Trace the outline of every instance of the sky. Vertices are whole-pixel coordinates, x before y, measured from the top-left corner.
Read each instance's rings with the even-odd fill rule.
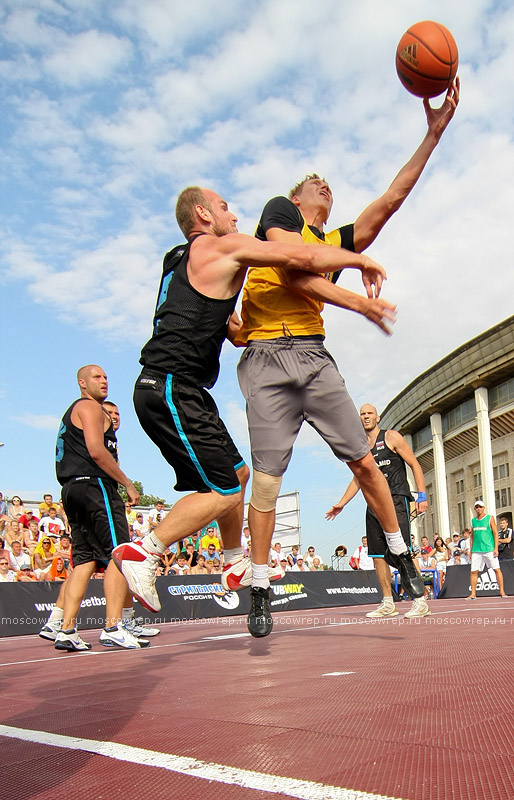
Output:
[[[119,437],[122,469],[148,492],[175,503],[174,473],[139,427],[131,402],[140,350],[149,336],[164,252],[183,240],[173,216],[176,197],[187,184],[208,185],[226,198],[239,218],[239,232],[252,234],[265,202],[313,171],[327,178],[335,195],[329,228],[350,222],[382,193],[425,136],[426,122],[421,100],[410,95],[398,81],[394,62],[397,42],[411,23],[434,18],[452,30],[460,54],[461,103],[416,187],[367,252],[388,270],[383,296],[398,305],[398,318],[391,338],[360,316],[336,308],[325,308],[326,340],[357,406],[367,401],[382,409],[409,383],[454,348],[512,314],[510,231],[514,201],[514,49],[514,8],[509,1],[449,4],[444,0],[318,0],[314,7],[308,0],[144,0],[3,0],[0,10],[1,150],[0,278],[3,364],[0,384],[0,491],[30,499],[60,492],[53,472],[56,429],[64,411],[77,396],[76,371],[82,364],[99,363],[109,376],[109,397],[119,405],[122,421]],[[340,497],[351,475],[313,431],[304,426],[282,486],[283,492],[299,491],[302,545],[313,544],[326,561],[340,542],[356,548],[364,527],[364,503],[359,497],[333,522],[324,521],[325,511]],[[240,352],[226,342],[214,395],[231,434],[248,462],[249,452],[244,406],[235,374]],[[362,292],[358,276],[346,272],[341,284]]]

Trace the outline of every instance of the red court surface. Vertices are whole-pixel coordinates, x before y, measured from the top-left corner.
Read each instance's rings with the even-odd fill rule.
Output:
[[[2,793],[4,800],[160,799],[257,800],[292,797],[307,800],[376,800],[387,797],[409,800],[511,800],[514,796],[513,630],[514,599],[486,598],[472,602],[461,600],[432,601],[432,616],[420,620],[393,619],[374,622],[365,618],[367,606],[274,614],[274,633],[261,641],[249,637],[242,617],[166,624],[147,650],[121,651],[102,650],[95,630],[83,633],[94,649],[84,654],[57,653],[51,644],[33,635],[0,640]]]

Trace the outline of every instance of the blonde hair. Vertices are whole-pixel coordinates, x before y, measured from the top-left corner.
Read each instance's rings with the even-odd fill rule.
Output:
[[[290,200],[295,196],[299,196],[305,183],[311,180],[322,180],[318,174],[315,173],[307,175],[290,190],[288,196]]]

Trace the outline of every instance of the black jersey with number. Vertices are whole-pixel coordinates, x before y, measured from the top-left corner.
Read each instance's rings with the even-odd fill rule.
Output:
[[[61,486],[73,478],[80,477],[100,477],[108,481],[114,482],[112,478],[100,468],[90,455],[86,444],[83,430],[74,425],[71,420],[71,414],[75,406],[82,398],[73,403],[64,414],[59,428],[56,446],[56,475]],[[104,446],[116,461],[118,453],[116,436],[111,422],[110,426],[104,433]]]
[[[223,300],[204,296],[189,283],[187,268],[189,252],[193,239],[189,243],[176,247],[165,256],[154,320],[153,335],[142,350],[140,361],[145,367],[192,380],[195,384],[208,388],[213,386],[218,376],[220,352],[227,333],[229,318],[234,310],[239,292],[231,298]]]
[[[375,445],[371,448],[371,452],[379,468],[385,477],[392,495],[400,495],[412,499],[407,477],[405,462],[399,455],[389,448],[385,442],[386,431],[379,430]]]

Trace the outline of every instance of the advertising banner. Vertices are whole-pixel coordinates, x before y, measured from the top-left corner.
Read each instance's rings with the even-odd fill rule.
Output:
[[[271,585],[271,611],[287,611],[377,603],[382,599],[375,571],[355,571],[349,572],[323,571],[325,572],[287,573],[285,577]],[[162,607],[158,615],[153,615],[136,603],[136,616],[142,616],[147,624],[157,624],[165,622],[240,615],[246,615],[249,610],[249,589],[238,592],[224,592],[219,575],[170,576],[157,578],[157,587]],[[11,636],[37,633],[45,623],[58,595],[60,584],[48,582],[34,583],[22,582],[11,584],[7,583],[0,585],[0,636]],[[78,628],[83,629],[100,628],[104,625],[105,603],[102,580],[91,580],[78,617]]]
[[[470,593],[470,565],[456,565],[447,567],[446,578],[440,591],[439,598],[466,598]],[[478,574],[476,597],[499,596],[499,589],[494,569],[490,569]],[[501,561],[500,565],[503,576],[505,592],[509,595],[514,595],[514,560],[510,561]]]

